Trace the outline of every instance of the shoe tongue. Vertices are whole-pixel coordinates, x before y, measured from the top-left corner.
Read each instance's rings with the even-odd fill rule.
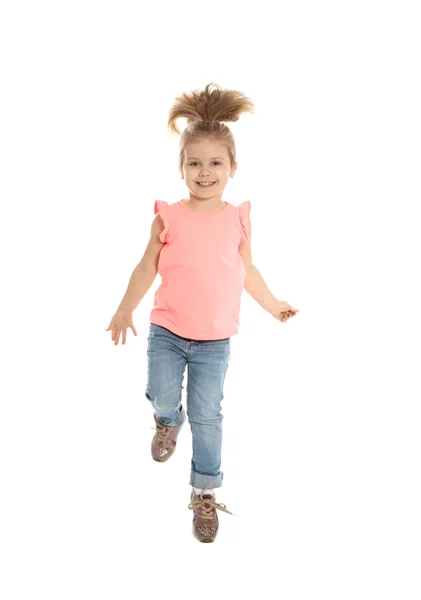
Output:
[[[213,499],[214,497],[214,495],[212,494],[202,494],[202,498],[205,499]]]

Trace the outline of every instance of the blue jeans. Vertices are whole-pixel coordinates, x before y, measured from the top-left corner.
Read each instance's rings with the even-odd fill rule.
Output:
[[[180,337],[164,327],[150,323],[147,348],[148,370],[146,397],[151,403],[159,420],[166,426],[181,426],[187,417],[182,405],[182,392],[185,367],[188,363],[187,408],[187,416],[191,427],[193,447],[191,466],[190,485],[201,489],[212,483],[211,488],[221,487],[224,472],[220,471],[222,439],[222,425],[221,402],[224,397],[223,387],[231,351],[230,338],[215,340],[196,340]]]

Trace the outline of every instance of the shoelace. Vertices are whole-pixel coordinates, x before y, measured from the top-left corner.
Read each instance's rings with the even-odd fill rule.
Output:
[[[213,518],[212,513],[213,509],[217,509],[235,516],[235,515],[226,509],[226,504],[218,503],[210,498],[206,498],[202,497],[206,494],[206,489],[210,487],[213,482],[207,485],[202,493],[191,501],[188,507],[191,510],[200,510],[200,517],[206,520],[210,520]]]
[[[166,427],[164,425],[158,424],[157,423],[157,427],[150,427],[153,429],[157,430],[162,439],[166,441],[170,434],[170,430]]]

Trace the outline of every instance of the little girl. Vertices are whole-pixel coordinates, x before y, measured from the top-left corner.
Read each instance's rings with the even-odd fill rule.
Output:
[[[231,351],[230,337],[239,333],[239,317],[241,297],[243,288],[266,310],[283,323],[299,311],[286,302],[277,300],[268,289],[256,266],[252,264],[250,241],[251,236],[250,201],[244,201],[237,207],[221,199],[229,178],[233,177],[237,167],[234,139],[230,130],[223,122],[236,122],[243,111],[253,113],[253,103],[240,92],[222,89],[215,84],[208,84],[204,91],[178,96],[170,111],[168,126],[171,132],[180,134],[175,121],[181,117],[187,118],[187,125],[180,137],[179,169],[189,191],[189,198],[169,204],[162,200],[155,200],[154,210],[156,215],[151,228],[151,237],[141,261],[132,274],[126,293],[106,332],[112,330],[112,340],[117,346],[121,331],[124,345],[128,326],[137,335],[132,318],[132,313],[148,290],[159,272],[163,280],[155,294],[148,335],[148,379],[145,393],[153,408],[156,432],[152,441],[152,458],[159,462],[167,461],[174,452],[179,432],[187,417],[191,428],[193,445],[190,482],[192,487],[189,507],[193,512],[193,534],[200,542],[214,542],[218,529],[217,509],[231,514],[225,504],[217,503],[214,490],[222,486],[223,474],[221,470],[222,423],[221,402],[224,397],[223,388]],[[188,364],[187,414],[181,404],[184,373]]]

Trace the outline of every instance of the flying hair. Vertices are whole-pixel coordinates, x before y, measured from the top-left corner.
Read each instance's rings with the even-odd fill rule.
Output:
[[[232,132],[224,123],[237,121],[243,112],[254,114],[254,103],[240,91],[225,89],[214,83],[209,83],[203,91],[197,90],[191,90],[189,94],[185,92],[176,98],[169,112],[168,127],[171,133],[180,135],[179,168],[182,172],[184,161],[184,153],[187,143],[196,142],[204,138],[210,138],[218,141],[222,141],[227,148],[232,166],[236,165],[236,153],[234,139]],[[178,129],[176,121],[180,118],[187,118],[187,126],[182,132]]]

